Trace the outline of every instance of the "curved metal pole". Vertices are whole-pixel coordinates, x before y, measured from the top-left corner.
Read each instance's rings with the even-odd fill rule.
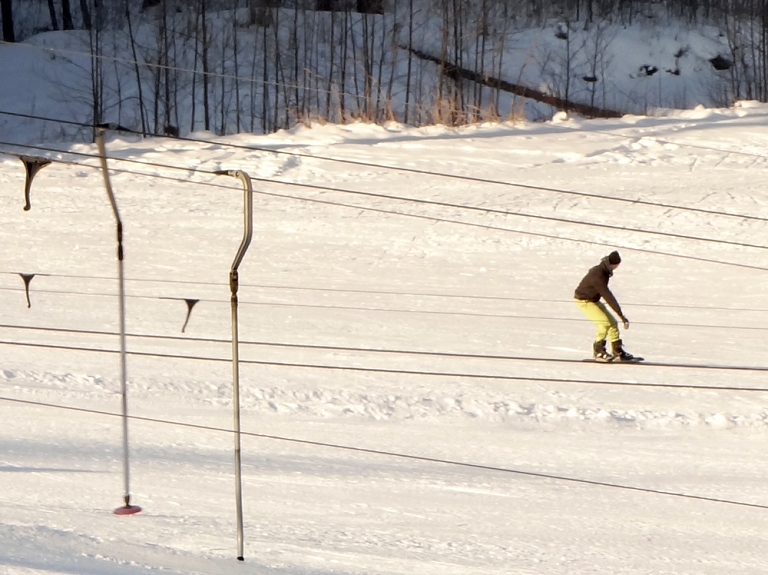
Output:
[[[253,197],[251,180],[248,174],[242,171],[218,171],[216,175],[227,175],[240,179],[244,187],[244,235],[230,270],[232,341],[233,371],[234,448],[236,493],[237,523],[237,560],[244,561],[243,511],[242,505],[241,450],[240,398],[239,389],[239,346],[238,323],[238,299],[237,294],[239,286],[238,268],[243,259],[252,239],[253,229]]]
[[[120,515],[136,513],[142,511],[140,507],[130,504],[130,476],[128,430],[127,405],[127,374],[125,309],[123,227],[117,204],[111,184],[108,171],[106,151],[103,134],[108,129],[114,129],[114,126],[96,126],[95,137],[99,152],[105,187],[116,221],[119,294],[119,318],[122,410],[123,430],[124,482],[124,506],[116,509],[115,513]]]

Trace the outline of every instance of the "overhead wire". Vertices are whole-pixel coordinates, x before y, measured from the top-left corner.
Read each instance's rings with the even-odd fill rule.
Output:
[[[729,245],[741,247],[768,250],[768,246],[727,240],[701,237],[660,231],[646,230],[624,226],[575,220],[565,218],[518,212],[431,200],[420,199],[373,192],[368,192],[308,184],[300,184],[280,180],[252,177],[251,180],[267,183],[278,183],[317,190],[334,192],[371,198],[402,201],[422,205],[481,212],[485,214],[489,214],[518,217],[606,229],[617,231],[637,233],[671,238],[713,243],[720,245]],[[216,175],[216,170],[206,170],[199,168],[188,168],[165,164],[128,159],[117,157],[111,157],[110,161],[123,162],[128,162],[143,166],[175,170],[192,171],[209,175]],[[95,159],[99,155],[80,152],[64,152]],[[27,148],[40,150],[45,148],[27,145],[22,145]],[[0,141],[0,145],[14,145],[7,142]]]
[[[571,379],[536,378],[498,374],[482,374],[458,372],[442,372],[423,370],[411,370],[287,362],[245,359],[240,358],[239,365],[252,365],[373,373],[400,375],[447,377],[486,380],[534,381],[571,384],[588,383],[598,384],[598,380],[590,381],[575,381]],[[525,356],[505,356],[469,355],[411,351],[401,352],[393,350],[387,350],[382,353],[404,353],[414,355],[429,355],[447,357],[464,357],[484,359],[502,359],[508,361],[572,364],[585,364],[585,360],[577,359]],[[760,366],[701,364],[663,362],[642,362],[642,365],[656,367],[703,370],[750,372],[768,372],[768,367]],[[625,382],[601,382],[606,385],[653,387],[737,391],[757,391],[764,392],[768,389],[731,386],[707,386],[691,384],[668,384]],[[94,353],[119,354],[119,350],[66,345],[0,340],[0,345],[56,350],[77,351]],[[231,363],[231,358],[139,351],[133,350],[126,353],[131,356],[227,363]],[[632,364],[632,369],[641,364]]]
[[[506,319],[572,322],[579,322],[583,320],[570,317],[536,316],[502,313],[487,313],[464,311],[456,311],[392,308],[387,308],[364,306],[318,304],[286,302],[253,301],[246,299],[239,299],[239,305],[281,308],[292,308],[326,310],[335,310],[403,314],[470,317],[505,320]],[[695,324],[645,321],[634,321],[634,325],[648,325],[668,327],[678,327],[698,329],[739,330],[750,331],[768,331],[768,327],[760,326]],[[112,293],[86,292],[36,289],[35,294],[49,294],[94,297],[117,297]],[[184,301],[186,298],[176,297],[140,295],[126,294],[126,299],[161,300],[171,300]],[[230,301],[202,298],[194,298],[198,302],[203,302],[226,305],[230,305]],[[0,287],[0,291],[9,291],[23,293],[22,289]],[[20,329],[25,326],[15,326]],[[13,327],[1,325],[0,327]]]
[[[569,483],[671,497],[757,509],[768,510],[768,505],[659,489],[628,485],[611,482],[594,480],[555,474],[440,458],[333,443],[264,433],[241,431],[242,436],[309,446],[369,455],[373,455],[482,471],[501,473]],[[59,405],[37,401],[0,396],[0,401],[30,406],[71,411],[93,415],[112,417],[125,417],[121,414],[94,409]],[[233,434],[233,430],[225,428],[135,415],[127,415],[128,419],[138,422],[167,425],[197,430]]]
[[[768,246],[679,234],[580,221],[532,214],[512,212],[472,206],[367,192],[255,177],[253,181],[348,194],[406,202],[414,204],[435,206],[530,219],[535,219],[636,233],[696,241],[709,242],[719,245],[730,245],[750,249],[768,250]],[[579,243],[604,246],[605,242],[572,238],[566,236],[481,224],[448,218],[423,215],[319,199],[271,192],[255,191],[257,194],[366,211],[421,219],[441,223],[449,223],[478,228]],[[642,253],[657,255],[763,271],[768,271],[767,267],[740,262],[729,262],[715,259],[624,245],[614,242],[616,247]],[[128,159],[110,158],[111,160],[127,162],[146,166],[216,175],[216,171],[208,171],[197,168],[183,167]],[[31,149],[46,150],[44,147],[9,143],[0,141],[0,145],[13,145]],[[70,152],[50,149],[58,153],[68,153],[93,158],[98,156],[81,152]],[[81,166],[100,169],[96,166],[77,164]],[[181,182],[198,184],[187,180],[179,180]],[[142,174],[152,178],[153,174]],[[0,150],[0,153],[13,154]]]
[[[420,297],[482,301],[549,303],[572,305],[572,299],[550,299],[523,297],[482,295],[472,294],[439,293],[366,289],[317,287],[273,284],[254,284],[239,282],[240,288],[257,289],[319,292],[324,293],[343,293],[369,295],[389,295],[401,297]],[[640,302],[627,300],[628,305],[640,307],[739,312],[768,312],[766,308],[727,307],[723,306]],[[206,286],[223,288],[227,285],[225,281],[217,282],[209,282],[198,280],[156,279],[131,277],[126,279],[126,283],[144,283],[164,285],[179,285]],[[81,280],[90,280],[114,282],[115,277],[52,273],[39,273],[34,276]],[[115,293],[82,292],[36,289],[34,293],[56,293],[77,295],[115,296]],[[162,299],[185,299],[180,297],[174,298],[128,294],[127,298]],[[0,275],[20,276],[19,272],[4,270],[0,270]],[[1,291],[24,291],[20,288],[0,287]],[[226,301],[206,298],[199,298],[203,301],[220,303]],[[245,300],[245,304],[252,303]]]
[[[390,170],[429,176],[434,176],[485,184],[489,184],[555,193],[563,195],[572,195],[587,198],[669,209],[757,221],[768,222],[768,218],[750,214],[736,213],[658,202],[637,198],[633,199],[565,189],[456,174],[418,169],[405,166],[395,166],[353,159],[323,156],[303,153],[295,150],[288,151],[261,146],[246,145],[227,142],[219,142],[186,136],[153,135],[174,140],[210,145],[215,144],[234,149],[263,152],[275,155],[281,155],[353,165],[360,167]],[[20,113],[8,112],[0,110],[0,114],[78,126],[86,128],[94,128],[91,124]],[[143,137],[141,132],[122,127],[120,131]],[[712,149],[724,153],[731,153],[726,151]],[[747,154],[753,156],[764,157],[756,154]]]

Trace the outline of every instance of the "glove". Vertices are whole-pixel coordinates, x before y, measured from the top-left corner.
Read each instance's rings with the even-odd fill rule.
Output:
[[[624,329],[629,329],[630,325],[630,323],[628,319],[624,316],[621,316],[621,320],[623,324]]]

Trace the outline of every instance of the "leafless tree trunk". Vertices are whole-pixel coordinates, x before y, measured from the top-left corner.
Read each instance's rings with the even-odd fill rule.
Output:
[[[138,93],[138,104],[141,121],[142,134],[146,135],[148,130],[145,112],[145,106],[143,94],[143,85],[140,70],[138,56],[129,5],[126,2],[125,13],[128,25],[133,61]]]
[[[91,71],[92,111],[93,125],[102,124],[104,120],[104,100],[103,63],[101,45],[101,30],[89,29],[89,38],[91,58]]]
[[[760,90],[759,101],[765,101],[768,97],[768,79],[766,76],[768,73],[768,13],[767,15],[765,6],[760,12],[760,24],[761,24],[759,61],[759,65],[761,72],[759,75],[760,83]]]
[[[226,62],[226,53],[227,35],[222,39],[221,56],[221,66],[219,78],[220,82],[221,102],[220,111],[220,128],[218,132],[219,135],[225,135],[227,132],[227,127],[226,84],[225,70]]]
[[[272,25],[271,13],[270,8],[274,7],[276,0],[248,0],[249,16],[249,26],[257,25],[263,27],[268,27]]]
[[[95,27],[100,30],[104,30],[106,21],[105,14],[105,9],[104,0],[92,0],[93,4],[93,13],[95,17]],[[87,0],[83,0],[86,4],[87,4]]]
[[[117,103],[117,123],[122,124],[123,120],[122,116],[124,103],[123,94],[123,76],[121,68],[124,65],[115,59],[112,62],[114,78]],[[112,35],[112,54],[118,54],[118,43],[115,35]]]
[[[570,92],[572,76],[572,36],[571,23],[567,18],[562,25],[564,30],[565,35],[564,39],[565,43],[565,57],[563,65],[565,75],[563,97],[566,103],[566,112],[567,110],[568,102],[570,102]]]
[[[235,10],[233,14],[233,57],[235,92],[235,99],[236,103],[235,107],[236,123],[236,134],[241,131],[240,98],[240,89],[239,66],[238,49],[239,45],[238,40],[238,33],[237,10],[239,4],[238,0],[235,0]]]
[[[453,55],[454,65],[460,68],[464,68],[463,53],[463,12],[460,0],[453,0],[452,20],[453,28],[453,43],[454,53]],[[459,117],[459,113],[465,111],[464,98],[464,88],[463,81],[460,76],[459,79],[453,82],[451,100],[451,125],[456,125],[460,122]]]
[[[384,13],[382,0],[357,0],[356,3],[357,7],[357,11],[362,14],[382,14]]]
[[[598,84],[602,87],[602,101],[598,103],[600,107],[606,107],[606,82],[605,71],[607,66],[610,62],[610,52],[608,48],[614,38],[608,36],[607,30],[608,26],[606,23],[600,22],[594,25],[591,30],[591,36],[587,38],[585,47],[587,54],[588,75],[584,78],[588,84],[588,89],[590,97],[590,107],[594,108],[596,104],[596,97]]]
[[[290,127],[290,96],[289,94],[290,86],[285,76],[285,69],[281,56],[279,30],[279,18],[280,12],[276,10],[275,15],[274,37],[275,47],[275,61],[274,65],[276,90],[273,125],[273,130],[277,130],[282,127],[286,128]],[[283,107],[285,118],[283,125],[279,124],[280,110],[280,101],[281,95],[283,100]],[[282,95],[280,88],[282,86]]]
[[[47,3],[49,11],[51,22],[52,30],[59,30],[58,21],[54,0],[47,0]]]
[[[209,83],[209,58],[208,56],[209,44],[207,25],[206,0],[200,0],[200,10],[202,42],[202,57],[203,79],[203,96],[204,118],[204,130],[210,131],[210,118]]]
[[[372,45],[374,38],[373,30],[369,26],[369,18],[366,13],[361,14],[362,32],[361,44],[362,56],[363,91],[362,98],[362,116],[367,121],[372,121],[372,94],[373,72],[373,49]]]
[[[485,76],[486,73],[485,69],[486,65],[487,50],[488,46],[487,41],[490,33],[489,20],[490,16],[489,12],[489,8],[487,0],[483,0],[481,11],[482,11],[481,19],[482,25],[479,32],[482,34],[482,41],[480,47],[480,59],[478,72]],[[480,86],[478,93],[477,104],[478,109],[482,109],[484,105],[483,93],[484,88]],[[498,115],[495,109],[493,112],[494,116]]]
[[[193,30],[195,31],[194,38],[193,60],[192,73],[191,96],[191,103],[190,101],[191,112],[190,131],[194,132],[196,129],[196,102],[197,104],[196,92],[198,73],[198,63],[200,51],[198,48],[199,42],[199,37],[196,32],[198,29],[200,22],[200,11],[196,10]]]
[[[167,82],[171,85],[172,97],[168,97],[168,111],[166,117],[166,125],[163,129],[167,135],[173,135],[173,130],[178,137],[180,130],[179,105],[179,84],[183,82],[179,71],[176,67],[172,71],[169,66],[168,73],[168,78]],[[179,31],[177,28],[177,20],[172,13],[171,20],[172,28],[170,33],[172,53],[168,55],[175,67],[178,66],[180,59],[178,48],[179,36]],[[182,48],[182,58],[184,53]]]
[[[71,11],[70,0],[61,0],[62,8],[62,12],[63,30],[74,30],[74,25]],[[126,11],[128,8],[126,5]]]
[[[359,115],[364,106],[362,101],[362,97],[360,85],[360,74],[358,71],[358,64],[359,60],[355,29],[354,25],[350,23],[350,30],[349,39],[351,50],[351,58],[352,78],[351,80],[354,86],[354,96],[356,104],[356,112],[359,117]],[[354,18],[350,15],[350,21],[354,23]]]
[[[90,10],[88,4],[88,0],[80,0],[80,4],[81,16],[83,21],[83,25],[86,30],[92,30],[92,24],[90,14]]]
[[[268,115],[270,94],[269,77],[269,62],[268,49],[269,45],[267,32],[267,28],[262,27],[262,108],[261,112],[262,122],[262,133],[267,133],[269,128]],[[254,50],[259,43],[254,42]],[[254,65],[255,67],[256,58],[254,53]],[[255,71],[254,73],[254,87],[255,85]]]
[[[173,124],[172,118],[176,109],[172,95],[175,91],[177,80],[177,63],[173,58],[176,36],[174,12],[167,0],[162,0],[162,8],[163,14],[161,26],[163,32],[162,53],[161,62],[163,66],[162,73],[164,87],[163,100],[163,120],[162,133],[167,134],[179,131]]]
[[[340,62],[341,69],[340,82],[340,100],[339,104],[341,116],[339,120],[343,123],[346,119],[347,112],[346,109],[346,99],[347,89],[346,85],[348,49],[349,41],[349,26],[350,14],[349,10],[345,9],[342,25],[342,35],[341,42],[342,50]]]
[[[383,16],[378,18],[381,22],[380,41],[376,42],[379,46],[377,61],[378,70],[376,80],[376,101],[374,109],[374,114],[378,122],[385,119],[382,108],[382,99],[384,96],[382,92],[384,85],[383,75],[387,56],[389,52],[387,48],[387,18]]]
[[[311,87],[314,73],[317,69],[314,64],[312,55],[317,56],[317,50],[313,50],[314,44],[314,11],[302,11],[302,58],[303,66],[301,66],[301,81],[296,83],[300,85],[301,93],[301,115],[299,121],[308,124],[313,113],[312,108]]]
[[[442,17],[440,53],[440,63],[438,71],[437,88],[434,116],[433,120],[437,123],[444,123],[443,104],[444,106],[445,89],[444,84],[446,75],[445,68],[447,60],[449,39],[449,33],[448,29],[449,23],[447,5],[443,4]]]
[[[393,25],[390,39],[389,48],[391,56],[390,61],[390,74],[385,98],[386,110],[385,118],[388,120],[394,120],[394,112],[392,109],[392,103],[395,74],[395,70],[397,66],[399,48],[397,41],[397,37],[399,30],[397,4],[395,2],[393,10]]]
[[[510,9],[509,2],[506,0],[497,6],[489,22],[489,27],[493,21],[496,25],[494,28],[494,36],[493,59],[496,61],[490,66],[496,77],[501,78],[504,76],[504,59],[506,43],[510,27]],[[495,88],[494,107],[497,114],[501,114],[500,100],[501,88]],[[514,98],[508,114],[511,118],[514,113]],[[518,74],[522,74],[526,64],[524,63]]]
[[[294,113],[297,121],[301,118],[300,101],[299,71],[300,61],[298,21],[299,11],[298,9],[294,9],[293,27],[291,36],[293,48],[293,89],[295,102]]]
[[[334,82],[336,47],[336,16],[335,12],[330,12],[330,33],[328,67],[327,81],[326,86],[325,117],[326,121],[330,121],[331,117],[331,105]]]
[[[413,57],[412,48],[414,48],[413,43],[414,21],[414,0],[409,0],[408,40],[408,54],[406,80],[404,110],[404,123],[408,124],[411,118],[410,110],[411,104],[411,83],[413,63]]]
[[[0,12],[2,16],[3,24],[2,28],[3,30],[3,40],[7,42],[14,42],[16,41],[15,37],[12,0],[0,0]]]

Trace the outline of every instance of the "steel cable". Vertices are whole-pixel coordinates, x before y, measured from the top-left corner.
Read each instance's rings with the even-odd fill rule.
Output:
[[[639,387],[651,387],[731,391],[750,391],[767,392],[768,388],[753,388],[734,386],[706,386],[702,385],[604,381],[543,378],[462,372],[442,372],[422,370],[410,370],[288,362],[240,359],[239,363],[243,365],[253,365],[311,369],[361,372],[400,375],[429,376],[474,379],[490,379],[516,381],[534,381],[573,384],[594,384]],[[544,363],[577,364],[585,365],[585,360],[523,356],[503,356],[460,354],[429,352],[369,349],[370,352],[469,358]],[[643,369],[638,366],[704,370],[751,372],[768,372],[768,367],[760,366],[724,365],[660,362],[642,362],[642,364],[631,364],[633,369]],[[0,340],[0,345],[96,353],[117,354],[120,350],[93,348],[78,346]],[[137,357],[145,357],[227,363],[232,363],[230,358],[136,351],[128,351],[127,354]],[[286,347],[291,344],[276,344]],[[314,348],[321,349],[322,345]]]
[[[318,441],[270,434],[242,431],[242,435],[248,437],[343,451],[401,459],[468,469],[493,472],[599,487],[649,494],[759,509],[768,510],[768,505],[686,493],[573,477],[549,473],[539,472],[411,454]],[[100,410],[74,407],[0,396],[0,401],[38,407],[43,407],[109,417],[123,417],[119,414]],[[168,425],[196,430],[232,434],[233,430],[217,427],[128,414],[128,419],[139,422]]]

